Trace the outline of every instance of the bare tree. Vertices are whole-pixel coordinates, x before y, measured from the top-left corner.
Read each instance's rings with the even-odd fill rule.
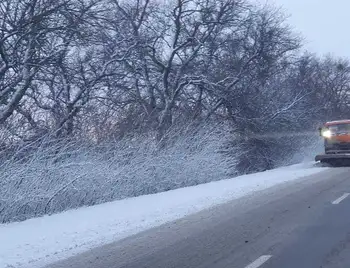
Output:
[[[9,118],[20,104],[25,94],[31,86],[33,81],[39,70],[54,63],[55,59],[61,52],[64,49],[65,45],[60,38],[60,34],[65,28],[68,32],[67,22],[64,18],[64,11],[69,8],[69,2],[62,0],[27,0],[23,1],[15,0],[5,0],[0,3],[0,55],[1,59],[0,64],[0,123],[4,123],[7,118]],[[57,38],[49,38],[53,35]]]
[[[163,5],[150,5],[149,1],[136,1],[134,6],[116,1],[112,1],[129,25],[130,32],[124,35],[132,37],[133,47],[132,56],[125,59],[126,67],[135,75],[134,84],[135,94],[143,104],[148,115],[157,113],[157,126],[160,138],[173,123],[173,111],[181,97],[187,90],[193,90],[194,85],[198,85],[204,78],[194,67],[207,52],[206,47],[210,39],[214,39],[234,25],[239,23],[239,15],[244,12],[246,7],[242,1],[196,1],[181,0]]]
[[[95,34],[97,32],[96,25],[99,20],[98,16],[101,11],[100,5],[101,1],[91,1],[73,2],[69,4],[69,9],[61,11],[68,24],[59,33],[48,36],[47,42],[54,45],[57,42],[62,43],[61,49],[57,51],[54,59],[49,65],[41,66],[34,79],[29,90],[25,94],[27,102],[16,109],[22,116],[31,114],[30,122],[37,125],[34,120],[40,120],[44,111],[49,116],[46,120],[44,128],[56,132],[56,136],[71,135],[74,129],[74,119],[84,106],[91,98],[93,90],[97,88],[102,79],[108,74],[108,66],[109,62],[101,58],[99,54],[98,43]],[[29,103],[35,106],[36,109],[30,108]],[[28,109],[32,110],[30,113]]]

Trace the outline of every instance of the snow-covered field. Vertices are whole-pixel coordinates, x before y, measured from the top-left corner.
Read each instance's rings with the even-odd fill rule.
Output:
[[[54,215],[31,219],[23,222],[0,225],[0,268],[25,267],[35,268],[87,250],[91,248],[121,239],[136,233],[188,215],[209,207],[235,199],[258,190],[262,190],[277,184],[297,179],[323,171],[326,168],[314,167],[312,163],[306,163],[259,173],[237,177],[232,179],[213,182],[156,194],[135,197],[94,206],[77,209]]]

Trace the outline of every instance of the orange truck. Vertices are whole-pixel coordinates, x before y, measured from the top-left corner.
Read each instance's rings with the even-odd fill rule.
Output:
[[[315,158],[316,161],[320,161],[321,163],[325,163],[333,165],[336,165],[350,162],[350,120],[340,120],[334,121],[326,122],[323,127],[319,128],[320,135],[324,138],[324,146],[325,150],[324,154],[317,155]]]

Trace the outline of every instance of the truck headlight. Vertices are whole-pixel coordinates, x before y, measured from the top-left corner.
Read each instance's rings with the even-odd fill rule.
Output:
[[[333,133],[329,130],[325,130],[322,132],[322,136],[325,138],[331,138],[332,134]]]

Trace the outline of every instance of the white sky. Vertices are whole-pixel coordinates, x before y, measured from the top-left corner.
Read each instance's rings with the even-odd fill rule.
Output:
[[[271,3],[283,8],[287,15],[289,15],[288,21],[291,26],[305,38],[306,45],[305,47],[312,52],[322,55],[329,53],[335,56],[347,57],[350,58],[350,0],[274,0],[255,0],[261,3]]]

